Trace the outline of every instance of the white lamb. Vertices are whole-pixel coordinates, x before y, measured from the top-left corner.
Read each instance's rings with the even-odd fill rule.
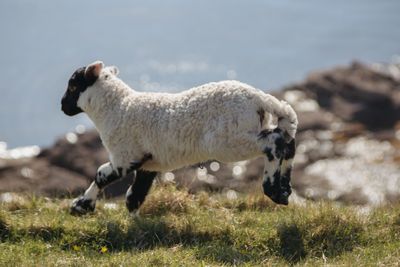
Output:
[[[177,94],[163,93],[136,92],[117,77],[118,71],[116,67],[104,67],[103,62],[97,61],[75,71],[69,81],[67,90],[62,99],[62,109],[69,117],[84,111],[94,123],[109,154],[110,161],[100,166],[93,182],[83,195],[73,201],[71,209],[73,213],[82,214],[94,210],[98,193],[107,185],[129,173],[136,172],[134,182],[128,189],[126,202],[129,212],[135,212],[144,200],[157,173],[169,171],[186,166],[211,160],[230,162],[245,160],[261,156],[265,156],[265,167],[263,185],[264,191],[275,203],[287,205],[291,191],[290,182],[290,175],[295,149],[294,140],[298,123],[296,113],[287,103],[239,81],[225,81],[205,84]],[[266,129],[267,121],[264,116],[275,115],[278,119],[278,126],[273,130]]]

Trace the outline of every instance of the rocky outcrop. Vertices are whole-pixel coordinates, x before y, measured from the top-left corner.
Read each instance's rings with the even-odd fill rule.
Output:
[[[51,147],[42,150],[38,157],[39,158],[47,160],[51,165],[58,166],[82,175],[89,178],[94,176],[98,167],[102,164],[107,161],[108,157],[107,153],[101,143],[100,137],[95,130],[80,134],[76,134],[76,138],[62,138],[56,141],[56,143]]]
[[[295,109],[298,114],[300,123],[297,140],[297,151],[292,183],[298,197],[313,199],[329,199],[351,204],[375,204],[400,200],[400,89],[400,80],[386,72],[358,63],[354,63],[349,66],[312,73],[304,82],[287,87],[274,94],[288,101]],[[73,134],[75,138],[60,138],[52,147],[44,149],[38,156],[21,160],[0,159],[0,191],[25,191],[48,195],[75,195],[83,191],[93,177],[98,166],[107,161],[107,155],[96,132],[90,131],[83,134]],[[194,166],[160,175],[159,180],[176,183],[178,187],[187,187],[191,193],[203,190],[221,192],[233,199],[241,192],[261,191],[260,181],[263,167],[263,159],[227,164],[208,162],[200,166]],[[131,178],[126,178],[121,182],[111,186],[105,193],[111,197],[124,193]]]
[[[315,100],[322,109],[327,110],[345,122],[358,123],[362,124],[365,128],[371,131],[375,131],[385,129],[392,129],[400,119],[400,83],[390,76],[375,71],[359,63],[354,63],[350,66],[345,68],[341,67],[328,71],[320,72],[316,72],[310,75],[305,83],[293,86],[285,90],[298,90],[304,92],[310,98]]]

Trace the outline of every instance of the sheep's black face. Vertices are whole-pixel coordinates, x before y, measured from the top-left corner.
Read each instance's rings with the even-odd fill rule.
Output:
[[[98,77],[91,75],[87,75],[91,73],[86,72],[85,75],[86,66],[78,69],[74,72],[69,80],[67,90],[64,95],[61,102],[62,108],[61,108],[64,113],[69,116],[73,116],[84,111],[77,105],[77,103],[80,95],[90,86],[94,84]]]

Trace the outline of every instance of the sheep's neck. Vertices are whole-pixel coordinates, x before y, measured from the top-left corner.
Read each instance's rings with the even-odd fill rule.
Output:
[[[87,110],[86,112],[89,117],[93,122],[100,133],[103,132],[107,132],[111,130],[119,127],[120,121],[120,114],[124,112],[127,107],[124,100],[127,96],[131,94],[130,90],[124,90],[126,88],[117,90],[116,89],[108,90],[104,90],[104,93],[95,95],[97,96],[92,99],[92,107]]]

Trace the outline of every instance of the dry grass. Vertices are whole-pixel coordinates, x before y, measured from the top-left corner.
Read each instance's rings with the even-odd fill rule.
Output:
[[[100,202],[96,213],[81,217],[71,216],[68,212],[68,202],[63,200],[52,200],[40,198],[24,198],[24,204],[13,203],[1,204],[0,217],[0,266],[137,266],[201,266],[242,265],[246,266],[267,265],[320,265],[324,264],[337,265],[400,265],[400,210],[398,205],[377,208],[368,214],[359,215],[356,207],[340,207],[330,203],[315,203],[309,202],[301,206],[292,205],[285,207],[275,206],[263,196],[241,196],[235,200],[228,200],[222,196],[203,193],[196,195],[191,195],[170,186],[156,186],[141,210],[142,217],[138,219],[129,217],[122,201],[117,202],[117,209],[108,209],[104,202]]]

